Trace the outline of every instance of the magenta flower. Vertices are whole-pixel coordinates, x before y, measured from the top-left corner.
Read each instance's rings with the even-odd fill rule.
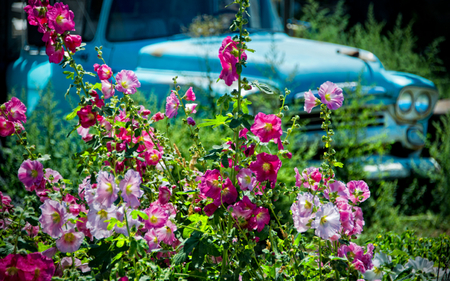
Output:
[[[156,229],[155,232],[158,238],[158,240],[163,242],[171,246],[176,239],[174,233],[177,229],[176,225],[169,220],[166,223],[163,227]]]
[[[169,201],[172,193],[169,187],[165,186],[161,186],[159,189],[159,192],[158,199],[161,205],[167,204]]]
[[[55,268],[54,263],[52,259],[45,256],[38,252],[34,252],[36,253],[31,253],[21,259],[18,260],[17,267],[23,270],[24,274],[24,279],[20,279],[23,280],[50,281],[55,272]]]
[[[321,204],[319,198],[314,196],[310,193],[306,193],[300,192],[297,197],[297,201],[295,201],[291,207],[292,214],[294,223],[294,226],[297,230],[300,233],[304,232],[308,230],[310,226],[308,225],[315,215],[313,212],[313,206],[319,207]]]
[[[224,80],[224,81],[227,86],[232,86],[233,82],[238,80],[239,76],[236,69],[236,64],[238,63],[238,59],[229,53],[222,53],[220,51],[218,56],[222,67],[222,70],[219,76],[220,79]]]
[[[159,112],[155,114],[154,114],[151,119],[155,122],[162,120],[165,118],[163,113]]]
[[[108,65],[104,64],[100,66],[101,65],[95,64],[94,65],[94,69],[97,73],[100,80],[107,80],[111,78],[113,73],[112,72],[111,68]]]
[[[340,88],[335,84],[331,82],[327,81],[321,85],[319,91],[319,95],[321,98],[321,102],[326,105],[329,109],[334,110],[335,110],[341,107],[344,99],[343,92],[341,88]]]
[[[324,193],[325,198],[331,200],[330,198],[330,194],[332,195],[331,197],[333,198],[337,198],[337,196],[341,196],[343,198],[348,199],[350,195],[348,190],[344,183],[340,181],[334,181],[334,182],[330,184],[330,183],[327,184],[327,188],[323,191]]]
[[[180,101],[178,99],[176,94],[172,91],[170,95],[166,98],[166,113],[165,113],[168,118],[172,118],[176,116],[177,115],[177,111],[180,105]]]
[[[136,88],[139,88],[141,85],[136,75],[133,71],[125,70],[121,70],[116,76],[117,85],[115,87],[116,90],[125,94],[133,94],[137,92]]]
[[[239,138],[243,138],[247,139],[247,134],[249,130],[245,128],[243,128],[243,129],[239,131]]]
[[[337,207],[331,203],[327,203],[326,205],[322,205],[318,210],[315,215],[315,219],[310,226],[315,229],[316,229],[315,234],[325,240],[329,239],[336,234],[337,234],[341,227],[340,216],[339,211]]]
[[[144,221],[146,229],[158,228],[161,227],[168,221],[169,217],[165,210],[159,206],[155,205],[153,205],[143,211],[148,215],[149,219]]]
[[[56,48],[56,45],[53,45],[49,43],[47,43],[46,46],[46,54],[47,54],[49,58],[49,62],[52,63],[59,64],[62,60],[64,56],[64,50],[62,47],[58,48]]]
[[[48,20],[48,24],[50,28],[55,30],[57,33],[62,34],[66,31],[70,31],[74,30],[75,25],[73,12],[69,10],[69,6],[62,3],[56,2],[53,8],[48,10],[47,15]]]
[[[82,42],[82,39],[80,35],[67,35],[64,39],[64,41],[68,49],[73,53],[77,52],[76,51],[76,48],[80,46]]]
[[[101,82],[102,84],[101,88],[101,92],[103,93],[105,99],[111,98],[114,94],[115,93],[114,86],[110,81],[106,80],[102,80]]]
[[[316,106],[320,104],[320,100],[315,97],[311,90],[307,91],[309,92],[305,92],[304,97],[305,99],[304,110],[308,112],[309,113],[311,113],[312,109]]]
[[[219,206],[224,203],[231,204],[235,202],[237,198],[238,194],[236,189],[229,178],[226,178],[226,179],[222,186],[221,194],[215,199],[213,203],[218,206]]]
[[[88,128],[96,124],[97,120],[97,112],[93,111],[92,110],[92,105],[87,105],[79,110],[77,113],[78,116],[80,121],[80,125],[84,128]]]
[[[194,114],[198,111],[195,109],[197,106],[197,104],[193,103],[189,103],[185,105],[186,110],[187,114]]]
[[[136,208],[140,206],[139,198],[145,193],[140,187],[141,182],[142,182],[140,174],[136,171],[129,169],[125,175],[123,180],[119,183],[119,188],[122,192],[121,195],[128,206],[132,208]]]
[[[246,220],[250,219],[256,207],[256,205],[252,203],[248,197],[244,196],[242,200],[234,204],[232,214],[235,219],[239,218],[237,217],[241,217]]]
[[[13,122],[9,121],[2,116],[0,116],[0,135],[1,137],[5,137],[13,135],[15,132],[15,125]]]
[[[27,119],[26,114],[27,109],[25,105],[17,98],[12,96],[11,100],[5,103],[7,118],[8,120],[13,122],[17,122],[22,121],[20,122],[26,123]]]
[[[63,252],[64,253],[72,253],[76,251],[80,248],[82,242],[85,236],[82,232],[75,232],[74,228],[69,229],[71,230],[64,231],[61,237],[57,240],[56,241],[56,245],[59,251]]]
[[[261,112],[256,115],[254,124],[251,127],[251,132],[257,136],[258,136],[261,142],[268,142],[272,139],[276,139],[280,138],[282,134],[281,123],[281,119],[275,115],[267,115]]]
[[[270,219],[269,210],[266,208],[261,207],[257,207],[253,212],[254,217],[251,218],[252,222],[254,225],[254,229],[256,229],[259,233],[263,229],[265,225],[269,224]]]
[[[215,205],[216,204],[211,203],[207,205],[206,205],[203,210],[207,216],[212,216],[217,209],[219,207]]]
[[[250,169],[255,173],[257,181],[262,182],[267,180],[273,183],[277,182],[277,177],[278,171],[281,167],[282,163],[278,156],[269,154],[263,152],[256,156],[257,160],[249,165]]]
[[[95,202],[89,206],[88,219],[86,226],[90,231],[93,236],[98,239],[106,238],[112,235],[113,231],[107,230],[108,222],[105,221],[110,219],[116,216],[116,210],[115,206],[107,207],[104,206]]]
[[[355,204],[358,202],[360,203],[365,201],[366,200],[370,197],[370,193],[368,185],[363,181],[361,180],[359,181],[350,181],[347,185],[348,189],[350,193],[349,199]]]
[[[195,93],[193,91],[192,87],[191,87],[186,91],[185,98],[188,101],[195,101],[196,99]]]
[[[145,159],[147,164],[150,165],[156,166],[159,162],[161,158],[162,157],[160,152],[156,149],[150,149],[152,150],[148,150],[144,153]]]
[[[113,175],[105,171],[100,171],[97,176],[97,186],[96,195],[94,200],[99,203],[109,208],[114,202],[118,197],[118,192],[119,190],[115,181]]]
[[[240,187],[241,187],[241,190],[248,190],[252,191],[257,182],[255,177],[253,177],[253,174],[251,170],[247,168],[243,168],[245,169],[241,169],[237,175],[237,179]]]
[[[207,170],[204,175],[200,178],[201,183],[200,181],[199,187],[201,194],[210,198],[215,199],[219,197],[221,192],[221,188],[222,187],[218,186],[222,184],[221,180],[220,171],[218,170]]]
[[[60,237],[62,234],[62,229],[63,225],[68,221],[66,220],[72,216],[66,212],[66,208],[58,202],[53,200],[47,199],[44,204],[40,206],[42,213],[39,219],[40,224],[43,231],[51,236],[51,237],[56,238]]]
[[[296,186],[300,188],[303,184],[303,187],[308,188],[314,191],[315,191],[319,188],[319,184],[318,183],[320,180],[322,176],[320,173],[319,169],[314,167],[310,167],[308,168],[303,170],[301,176],[297,168],[294,168],[296,175]]]
[[[147,242],[149,247],[149,251],[150,251],[161,248],[159,244],[159,242],[156,231],[155,229],[151,229],[145,234],[144,238]]]
[[[18,171],[18,177],[21,182],[28,188],[35,184],[39,185],[43,178],[43,166],[39,161],[35,160],[30,160],[28,159],[23,162],[20,167]]]
[[[195,126],[196,124],[195,120],[191,117],[189,116],[186,121],[187,121],[187,124],[191,126]]]

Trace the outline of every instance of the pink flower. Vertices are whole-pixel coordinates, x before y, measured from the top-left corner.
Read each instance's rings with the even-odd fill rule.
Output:
[[[145,159],[147,164],[150,165],[156,166],[159,162],[160,161],[162,156],[160,152],[156,149],[150,149],[152,150],[148,150],[144,153]]]
[[[147,242],[149,247],[149,251],[150,251],[161,248],[159,244],[159,241],[155,229],[151,229],[145,234],[144,238]]]
[[[76,251],[80,248],[82,242],[85,236],[82,232],[75,232],[74,228],[71,229],[63,232],[62,236],[57,240],[56,241],[56,245],[58,249],[59,250],[64,253],[72,253]]]
[[[222,68],[222,70],[219,76],[220,79],[224,80],[224,81],[227,86],[231,86],[233,82],[238,80],[239,78],[239,74],[237,73],[236,66],[237,62],[238,64],[238,59],[229,53],[221,53],[219,50],[219,55],[218,55]]]
[[[366,200],[370,197],[370,193],[368,185],[363,181],[361,180],[359,181],[350,181],[347,185],[348,189],[350,193],[349,199],[355,204],[358,202],[360,203],[365,201]]]
[[[187,124],[191,126],[195,126],[196,124],[195,120],[190,116],[189,116],[186,121],[187,121]]]
[[[46,45],[46,54],[47,54],[49,58],[49,62],[57,64],[59,64],[62,60],[64,56],[64,50],[62,47],[56,48],[56,45],[48,43]]]
[[[26,280],[25,277],[25,273],[23,269],[18,262],[23,259],[27,259],[25,257],[19,254],[10,254],[4,258],[0,260],[0,280],[4,280],[19,281]]]
[[[176,239],[174,233],[177,229],[176,225],[171,222],[172,221],[168,221],[165,223],[167,224],[162,227],[155,230],[157,236],[159,241],[161,241],[169,245],[171,245],[175,240]]]
[[[257,136],[258,136],[261,142],[268,142],[272,139],[276,139],[280,138],[282,134],[281,123],[281,119],[275,115],[267,115],[261,112],[256,115],[254,124],[251,127],[251,132]]]
[[[30,24],[34,26],[38,26],[38,31],[42,33],[45,31],[46,27],[44,26],[48,21],[47,16],[46,18],[47,10],[48,9],[54,8],[50,5],[49,5],[48,1],[41,2],[32,0],[33,1],[28,1],[29,5],[25,6],[24,9],[27,14],[28,14],[27,19]],[[47,7],[47,9],[44,8]]]
[[[79,231],[83,232],[83,234],[87,237],[91,239],[92,242],[93,237],[90,231],[87,227],[87,223],[88,219],[87,217],[80,217],[78,218],[77,219],[76,226]]]
[[[23,270],[24,274],[24,279],[23,280],[50,281],[55,272],[55,268],[54,263],[52,259],[45,256],[38,252],[29,254],[21,259],[18,260],[17,267]]]
[[[103,65],[96,67],[96,65],[94,65],[94,69],[97,73],[100,80],[107,80],[111,78],[113,73],[112,72],[111,68],[108,65],[104,64]]]
[[[216,204],[211,203],[209,204],[204,207],[204,211],[207,216],[212,216],[217,209],[219,207],[215,205]]]
[[[301,188],[302,184],[304,188],[309,188],[314,191],[315,191],[319,188],[318,181],[320,181],[321,177],[321,175],[319,169],[314,167],[310,167],[308,168],[303,170],[301,176],[297,168],[294,168],[296,175],[296,186]]]
[[[177,111],[180,105],[180,102],[177,97],[175,93],[172,91],[170,95],[166,98],[166,113],[165,113],[168,118],[172,118],[176,116],[177,115]]]
[[[141,182],[142,182],[140,174],[136,171],[129,169],[125,175],[123,180],[119,183],[119,189],[122,191],[121,195],[128,206],[132,208],[136,208],[140,206],[139,198],[145,193],[140,187]]]
[[[91,90],[88,94],[94,98],[94,102],[93,102],[96,106],[100,108],[104,106],[105,104],[103,100],[101,99],[100,98],[98,94],[95,90]],[[100,116],[97,116],[97,120],[99,117]]]
[[[241,190],[248,190],[252,191],[254,187],[256,184],[256,179],[257,178],[253,177],[253,174],[251,170],[247,168],[243,168],[245,169],[241,169],[237,175],[237,179],[240,187],[241,187]]]
[[[185,98],[188,101],[195,101],[196,99],[195,93],[193,91],[192,87],[191,87],[186,91]]]
[[[186,104],[185,106],[187,114],[194,114],[198,111],[195,109],[197,106],[197,104],[193,103],[188,103],[190,104]]]
[[[245,128],[239,131],[239,138],[243,138],[247,139],[247,134],[249,130]]]
[[[308,222],[316,216],[313,213],[313,206],[320,207],[321,205],[319,198],[314,196],[310,193],[306,193],[300,192],[297,197],[297,201],[292,204],[291,208],[294,224],[294,226],[300,234],[301,233],[307,231],[309,228]]]
[[[15,132],[15,126],[13,122],[9,121],[2,116],[0,116],[0,135],[1,137],[5,137],[13,135]]]
[[[278,171],[281,167],[282,163],[280,159],[279,159],[277,155],[273,155],[263,152],[256,156],[257,160],[249,165],[250,169],[256,174],[256,178],[259,182],[263,182],[267,180],[273,183],[277,182],[277,177]]]
[[[320,104],[320,100],[315,97],[313,93],[312,93],[310,89],[309,92],[305,92],[304,97],[305,99],[304,110],[308,112],[309,113],[311,113],[312,109],[316,106]]]
[[[323,104],[327,105],[328,109],[335,110],[341,107],[344,99],[343,93],[341,88],[340,88],[335,84],[331,82],[327,81],[321,85],[319,91],[319,95]]]
[[[62,234],[62,229],[63,225],[68,221],[66,220],[72,216],[66,212],[66,208],[56,201],[48,199],[44,203],[44,204],[40,206],[42,213],[39,219],[40,224],[43,231],[51,236],[51,237],[56,238],[60,237]]]
[[[256,207],[256,205],[252,203],[248,197],[246,196],[245,195],[243,199],[232,206],[233,210],[232,215],[237,221],[239,217],[241,217],[246,220],[250,219]],[[228,209],[232,208],[231,207],[230,205]]]
[[[28,236],[33,237],[37,236],[37,235],[39,231],[39,226],[32,226],[30,223],[26,222],[25,226],[21,229],[27,232]]]
[[[101,91],[103,94],[105,99],[111,98],[114,94],[115,93],[114,86],[110,81],[106,80],[102,80],[101,82],[102,84]]]
[[[96,124],[97,120],[97,113],[94,111],[92,111],[92,105],[87,105],[79,110],[77,113],[78,116],[80,120],[80,125],[84,128],[88,128]]]
[[[220,171],[218,170],[207,170],[203,176],[201,177],[201,181],[199,185],[199,187],[201,194],[210,198],[215,199],[219,197],[220,195],[221,189],[220,185],[222,184],[221,180]]]
[[[144,221],[146,229],[158,228],[161,227],[168,221],[169,217],[162,207],[155,205],[153,205],[143,211],[148,215],[149,219]]]
[[[331,203],[327,203],[326,205],[322,205],[318,210],[315,215],[315,219],[310,226],[315,229],[316,229],[315,234],[325,240],[330,239],[333,235],[337,234],[341,226],[340,217],[339,211],[337,207]]]
[[[91,140],[92,140],[93,136],[92,134],[89,134],[89,128],[85,128],[81,126],[77,128],[77,133],[81,136],[83,141],[87,142]]]
[[[39,185],[43,178],[44,173],[43,170],[43,166],[39,161],[35,160],[30,160],[28,159],[23,162],[20,167],[18,171],[18,177],[21,182],[28,188],[35,184]]]
[[[95,202],[89,206],[88,220],[86,226],[90,231],[95,238],[100,239],[108,237],[112,235],[112,230],[108,230],[107,227],[109,223],[105,221],[110,219],[116,216],[116,209],[114,205],[108,208]]]
[[[158,199],[161,205],[167,204],[169,201],[172,193],[170,189],[166,186],[162,186],[159,188],[159,192]]]
[[[7,118],[8,120],[13,122],[17,122],[22,121],[20,122],[26,123],[27,119],[26,114],[27,109],[25,105],[17,98],[12,96],[11,100],[5,103]]]
[[[343,182],[339,181],[334,181],[334,182],[330,184],[330,183],[327,184],[327,188],[322,192],[324,192],[324,196],[328,199],[331,200],[330,198],[330,194],[332,195],[331,197],[334,198],[335,198],[338,196],[340,196],[347,199],[349,198],[349,192],[347,188]]]
[[[224,203],[231,204],[235,202],[237,198],[238,194],[236,189],[229,178],[226,178],[225,182],[222,184],[222,188],[220,196],[216,197],[213,203],[218,206],[222,205]]]
[[[153,115],[151,119],[155,122],[162,120],[165,118],[163,113],[159,112],[157,113],[154,115]]]
[[[116,90],[125,94],[133,94],[137,92],[136,88],[139,88],[141,85],[136,75],[133,71],[125,70],[121,70],[116,76],[117,85],[115,87]]]
[[[80,46],[82,42],[82,39],[80,35],[67,35],[64,39],[65,44],[69,50],[73,53],[77,52],[76,51],[76,48]]]
[[[252,156],[254,154],[255,148],[256,147],[255,143],[251,143],[246,149],[245,147],[244,154],[247,158],[248,157]]]
[[[254,228],[255,229],[259,232],[264,228],[264,226],[268,224],[270,220],[269,210],[265,208],[261,207],[257,207],[253,212],[254,217],[251,219],[254,225],[255,225]]]
[[[360,260],[355,259],[352,263],[356,270],[360,271],[361,273],[365,273],[366,270],[364,266],[364,263]]]
[[[74,30],[75,24],[74,19],[73,21],[74,16],[73,12],[69,10],[69,6],[62,3],[57,2],[52,9],[50,9],[47,13],[48,20],[48,24],[50,28],[55,30],[57,33],[62,34],[66,31],[70,31]]]
[[[46,168],[44,173],[44,177],[47,182],[52,183],[56,183],[61,180],[63,180],[63,178],[59,172],[51,169],[50,168]]]
[[[118,197],[118,192],[119,190],[115,182],[114,175],[111,174],[105,171],[100,171],[97,176],[97,186],[96,195],[94,200],[100,204],[108,208],[111,206]]]

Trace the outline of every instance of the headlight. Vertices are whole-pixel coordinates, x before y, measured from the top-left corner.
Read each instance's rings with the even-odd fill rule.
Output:
[[[421,114],[421,115],[425,113],[429,110],[431,102],[430,96],[427,93],[423,92],[416,98],[414,105],[415,103],[415,109],[417,112],[417,113]]]
[[[413,101],[412,94],[410,91],[404,91],[400,96],[398,100],[398,108],[403,112],[407,112],[411,109],[412,105],[412,99]]]

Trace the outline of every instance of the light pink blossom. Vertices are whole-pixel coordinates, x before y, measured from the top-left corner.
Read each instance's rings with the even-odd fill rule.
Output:
[[[168,118],[172,118],[176,116],[177,116],[177,111],[180,105],[180,101],[178,99],[177,95],[172,91],[170,95],[166,98],[166,113],[165,113]]]
[[[337,234],[341,227],[340,216],[339,211],[337,207],[331,203],[327,203],[327,204],[320,207],[316,213],[315,218],[311,225],[312,228],[316,229],[315,234],[325,240],[330,239],[333,235]]]
[[[116,183],[113,175],[105,171],[100,171],[97,176],[97,186],[96,195],[94,200],[99,203],[109,208],[114,202],[118,197],[118,192],[119,190]]]
[[[85,236],[82,232],[75,232],[74,228],[69,229],[71,230],[64,231],[61,237],[57,240],[56,241],[56,245],[59,251],[63,252],[64,253],[73,253],[77,251],[80,247],[83,240]]]
[[[63,225],[68,221],[66,220],[72,216],[66,212],[66,208],[58,202],[53,200],[47,199],[44,204],[40,206],[42,213],[39,219],[40,224],[43,231],[51,236],[51,237],[56,238],[60,237],[62,234],[62,229]]]
[[[305,92],[304,97],[305,99],[304,110],[308,112],[309,113],[311,113],[312,109],[316,106],[320,104],[320,100],[315,97],[311,90],[307,91],[309,92]]]
[[[28,159],[23,162],[20,167],[18,171],[18,177],[21,182],[27,187],[30,187],[35,184],[40,184],[40,183],[43,178],[43,166],[39,161],[35,160],[30,160]]]
[[[341,88],[340,88],[335,84],[331,82],[327,81],[320,86],[319,91],[319,95],[321,98],[321,102],[326,105],[329,109],[334,110],[335,110],[341,107],[344,99],[343,92]]]
[[[125,94],[134,94],[141,85],[136,75],[133,71],[126,70],[122,70],[116,75],[116,79],[117,83],[114,89]]]
[[[196,110],[197,104],[193,103],[189,103],[185,105],[186,110],[187,114],[194,114],[198,111]]]
[[[108,80],[102,80],[101,82],[102,86],[101,87],[101,91],[103,94],[105,99],[111,98],[114,95],[115,91],[114,85]]]

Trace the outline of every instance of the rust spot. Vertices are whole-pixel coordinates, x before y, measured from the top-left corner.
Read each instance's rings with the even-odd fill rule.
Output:
[[[163,55],[164,48],[163,50],[163,48],[159,48],[150,53],[153,56],[158,57],[162,57]]]

